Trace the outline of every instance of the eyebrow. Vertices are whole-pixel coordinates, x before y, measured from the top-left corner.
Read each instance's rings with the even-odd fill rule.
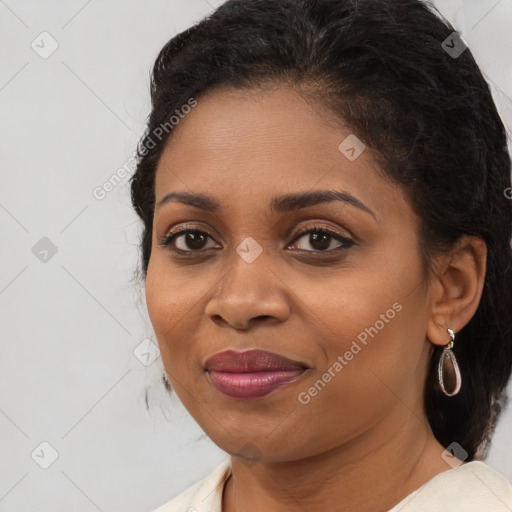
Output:
[[[277,213],[284,213],[310,207],[325,202],[342,201],[370,214],[376,219],[375,213],[361,201],[350,193],[344,191],[324,190],[318,190],[299,193],[294,193],[276,197],[271,200],[270,206],[271,210]],[[222,210],[220,202],[208,195],[197,193],[193,194],[186,192],[172,192],[165,195],[154,207],[159,208],[171,202],[179,202],[183,204],[195,207],[209,212],[216,213]]]

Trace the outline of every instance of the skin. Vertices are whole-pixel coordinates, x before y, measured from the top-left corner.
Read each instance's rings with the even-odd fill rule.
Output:
[[[147,306],[169,380],[181,401],[211,439],[232,456],[232,473],[223,492],[223,512],[340,510],[376,512],[389,509],[436,474],[452,469],[440,456],[444,448],[435,440],[422,407],[426,368],[434,344],[445,345],[449,340],[447,326],[457,332],[472,318],[480,300],[485,272],[485,245],[479,240],[465,236],[450,253],[435,257],[432,276],[426,276],[420,260],[419,221],[401,187],[389,181],[378,168],[368,147],[355,161],[349,161],[337,147],[352,132],[319,106],[284,84],[257,90],[220,89],[198,98],[198,105],[175,128],[157,167],[155,187],[156,205],[169,192],[201,193],[214,197],[222,207],[216,214],[174,201],[155,208],[152,249],[146,281]],[[311,368],[297,381],[256,400],[237,400],[224,397],[210,383],[203,364],[209,356],[227,349],[241,350],[264,349],[307,364]],[[359,199],[372,213],[346,202],[331,201],[284,213],[270,212],[269,203],[276,196],[313,190],[344,190]],[[348,350],[363,330],[374,325],[396,302],[403,306],[307,405],[297,400]],[[201,246],[187,246],[184,235],[173,241],[176,248],[200,251],[184,257],[157,243],[171,228],[200,229],[209,235]],[[354,242],[338,252],[340,241],[327,237],[328,252],[320,250],[307,231],[314,227],[329,228]],[[264,252],[249,264],[235,250],[250,235]]]

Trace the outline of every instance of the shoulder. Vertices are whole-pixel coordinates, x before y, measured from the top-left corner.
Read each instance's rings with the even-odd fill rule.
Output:
[[[231,472],[231,461],[228,459],[216,467],[210,474],[187,489],[165,504],[152,512],[221,512],[222,495],[224,484]]]
[[[438,474],[395,506],[388,512],[438,512],[448,510],[452,512],[510,512],[512,508],[512,485],[504,476],[494,470],[484,463],[479,461],[472,461],[457,468]]]

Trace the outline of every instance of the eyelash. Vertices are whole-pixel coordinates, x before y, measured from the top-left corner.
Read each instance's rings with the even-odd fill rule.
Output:
[[[325,234],[329,236],[342,244],[342,245],[333,249],[323,250],[314,250],[296,249],[304,253],[318,253],[331,255],[348,249],[355,245],[354,241],[327,227],[319,226],[315,225],[296,234],[292,243],[295,242],[306,234],[315,233]],[[166,247],[171,251],[182,255],[199,254],[209,249],[191,250],[187,251],[180,249],[169,247],[174,240],[180,236],[191,232],[204,235],[213,239],[213,237],[207,232],[194,226],[183,226],[178,230],[168,232],[157,241],[159,245]]]

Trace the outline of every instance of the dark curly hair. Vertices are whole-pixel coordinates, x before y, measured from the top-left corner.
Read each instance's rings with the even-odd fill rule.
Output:
[[[151,89],[152,107],[145,134],[138,145],[138,165],[131,182],[132,204],[145,225],[141,241],[142,271],[145,278],[151,251],[155,171],[163,149],[172,134],[167,120],[195,97],[219,87],[256,88],[268,82],[283,83],[319,100],[373,151],[385,176],[401,185],[422,222],[420,237],[427,276],[435,253],[449,250],[462,235],[472,235],[484,240],[488,252],[485,285],[479,307],[470,322],[459,332],[454,349],[463,377],[463,386],[458,396],[445,397],[437,384],[436,368],[442,347],[433,348],[424,397],[426,414],[436,439],[445,446],[456,440],[468,453],[468,461],[485,455],[500,412],[506,400],[505,389],[512,370],[512,252],[510,242],[512,230],[512,203],[504,193],[510,186],[511,161],[507,148],[507,135],[488,86],[469,49],[454,57],[441,45],[455,30],[431,4],[415,0],[229,0],[205,19],[171,39],[160,52],[153,68]],[[164,136],[161,127],[167,125]]]

